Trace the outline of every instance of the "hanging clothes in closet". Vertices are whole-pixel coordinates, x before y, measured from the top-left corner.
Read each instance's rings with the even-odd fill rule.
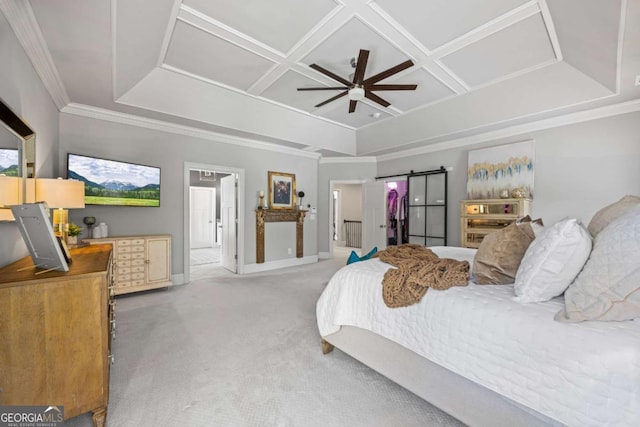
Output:
[[[388,245],[397,245],[398,239],[398,224],[397,217],[398,205],[397,207],[398,199],[398,193],[394,188],[388,192],[387,197],[387,213],[388,217],[387,226],[387,233]]]

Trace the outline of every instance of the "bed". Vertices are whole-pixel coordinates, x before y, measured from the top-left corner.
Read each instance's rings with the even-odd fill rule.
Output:
[[[384,305],[381,289],[382,276],[390,266],[376,259],[346,265],[333,276],[317,303],[317,320],[325,354],[335,346],[467,424],[473,426],[513,426],[558,425],[583,426],[640,426],[640,321],[563,323],[554,320],[554,316],[564,305],[563,296],[538,304],[524,304],[514,300],[513,285],[477,285],[471,281],[466,287],[453,287],[445,291],[429,290],[418,304],[393,310]],[[439,256],[472,262],[476,250],[450,247],[431,248]]]

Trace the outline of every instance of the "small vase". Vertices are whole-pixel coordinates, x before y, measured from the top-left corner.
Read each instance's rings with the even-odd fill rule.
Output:
[[[516,188],[514,188],[511,192],[511,196],[514,198],[524,198],[526,195],[526,193],[524,189],[520,187]]]
[[[70,245],[76,245],[77,243],[77,236],[67,236],[67,244]]]

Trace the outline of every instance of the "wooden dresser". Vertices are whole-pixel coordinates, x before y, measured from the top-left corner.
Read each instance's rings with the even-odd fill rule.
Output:
[[[72,260],[69,272],[51,271],[36,275],[36,269],[16,270],[34,266],[29,256],[0,269],[0,405],[64,405],[64,419],[92,411],[95,426],[105,425],[109,391],[109,377],[112,358],[110,351],[111,340],[115,332],[115,307],[113,287],[111,279],[111,245],[96,245],[71,250]]]
[[[145,235],[143,236],[126,236],[95,239],[84,239],[92,245],[110,243],[113,247],[114,273],[115,291],[116,295],[124,294],[158,288],[165,288],[172,285],[171,276],[171,235]]]

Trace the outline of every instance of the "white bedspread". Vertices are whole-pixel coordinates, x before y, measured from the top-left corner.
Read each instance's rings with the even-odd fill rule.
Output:
[[[383,274],[390,266],[374,259],[349,265],[335,274],[317,303],[317,316],[320,335],[326,336],[338,331],[342,324],[364,328],[392,340],[432,361],[517,402],[570,426],[640,426],[640,321],[564,323],[554,321],[553,316],[564,305],[561,297],[545,303],[524,304],[513,301],[513,285],[481,286],[471,283],[466,287],[454,287],[445,291],[429,290],[420,303],[409,307],[390,309],[383,303],[381,285]],[[433,248],[439,256],[472,260],[475,250],[458,248]]]

